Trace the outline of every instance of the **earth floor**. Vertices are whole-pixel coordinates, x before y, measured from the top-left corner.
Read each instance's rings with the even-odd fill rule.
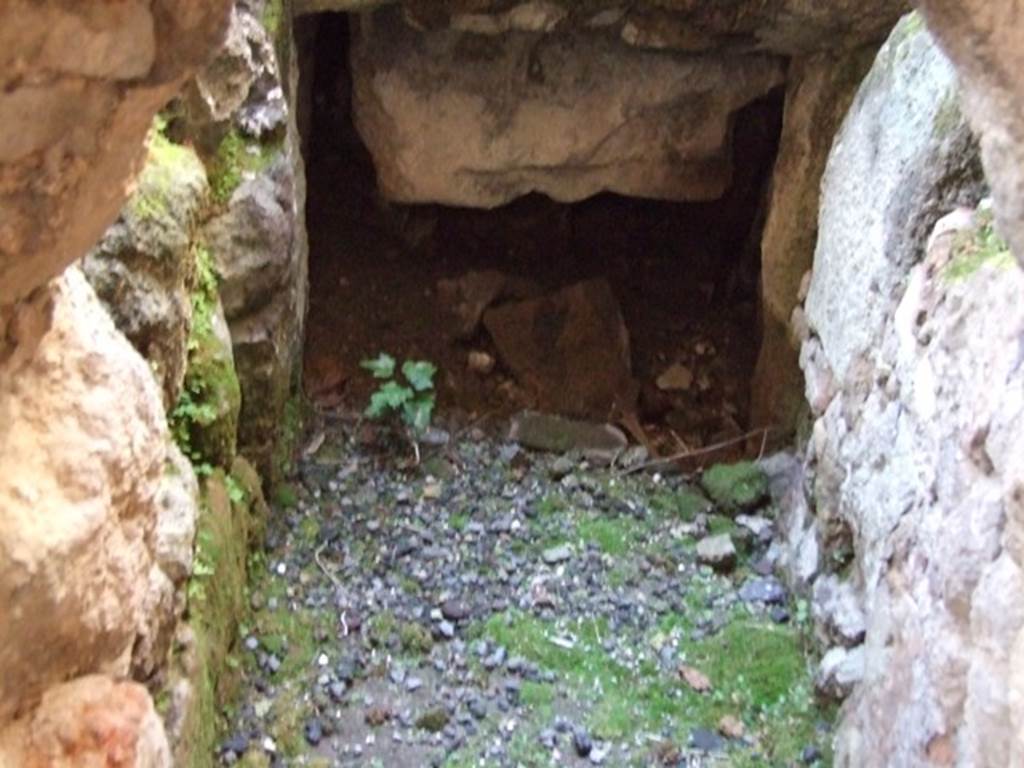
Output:
[[[267,548],[251,560],[251,619],[232,658],[243,673],[243,690],[216,755],[223,764],[301,766],[634,766],[827,764],[832,713],[814,701],[810,660],[805,654],[806,606],[791,599],[769,572],[771,503],[740,517],[729,487],[710,485],[714,502],[694,479],[587,466],[579,457],[533,454],[471,425],[446,424],[451,442],[426,451],[414,467],[407,447],[347,415],[327,411],[290,484],[277,488]],[[700,562],[697,546],[702,537],[728,533],[739,555],[716,570]]]

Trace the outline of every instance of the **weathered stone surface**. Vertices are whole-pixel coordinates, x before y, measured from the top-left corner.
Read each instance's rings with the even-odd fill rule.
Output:
[[[606,464],[628,447],[628,440],[620,430],[608,424],[595,424],[571,420],[553,415],[526,411],[515,416],[511,422],[509,438],[525,446],[539,450],[561,453],[576,451],[593,459],[603,458]]]
[[[230,0],[166,0],[155,7],[143,2],[39,3],[19,0],[3,4],[0,13],[0,112],[5,116],[0,134],[0,307],[22,299],[91,247],[117,215],[126,195],[125,183],[140,166],[144,154],[143,141],[155,111],[174,95],[185,77],[202,62],[224,32]]]
[[[799,302],[798,295],[803,275],[812,265],[817,235],[817,220],[821,179],[834,137],[862,79],[874,59],[875,45],[838,55],[828,52],[792,61],[788,72],[785,116],[772,181],[767,220],[761,242],[761,295],[762,341],[753,381],[751,411],[752,426],[774,425],[784,431],[792,429],[802,403],[803,381],[798,360],[799,341],[794,342],[790,329],[791,314]]]
[[[961,212],[939,223],[928,249],[925,240],[940,214],[978,193],[970,140],[956,106],[952,67],[935,49],[916,18],[899,25],[862,88],[830,158],[822,195],[821,231],[806,309],[809,334],[802,353],[817,419],[811,435],[816,521],[827,559],[843,545],[843,527],[853,553],[852,585],[861,590],[867,625],[863,653],[864,680],[846,703],[837,738],[837,766],[918,765],[938,760],[957,765],[1004,765],[1022,747],[1013,719],[1012,654],[1024,627],[1024,611],[1006,596],[1021,593],[1019,509],[1024,463],[1024,384],[1020,362],[1024,315],[1020,302],[1024,279],[985,223]]]
[[[34,705],[48,685],[102,669],[118,674],[127,673],[135,638],[160,616],[146,616],[146,584],[154,559],[154,535],[159,513],[156,501],[165,464],[167,431],[158,388],[145,362],[117,330],[79,270],[72,268],[52,284],[53,322],[28,361],[0,370],[0,543],[0,674],[0,722]]]
[[[569,28],[597,29],[640,47],[694,51],[733,49],[742,51],[768,50],[789,55],[856,47],[866,42],[883,39],[897,19],[910,5],[902,0],[835,0],[826,4],[804,0],[647,0],[626,3],[616,0],[580,3],[576,0],[408,0],[401,4],[415,25],[430,28],[452,26],[484,35],[502,34],[510,30],[557,33]],[[295,13],[363,10],[388,4],[388,0],[295,0]]]
[[[181,391],[187,356],[186,344],[191,320],[190,290],[193,274],[192,236],[207,194],[207,181],[203,165],[190,149],[174,145],[154,132],[150,137],[147,159],[134,191],[115,223],[82,261],[83,272],[110,313],[119,329],[148,361],[163,391],[165,408],[172,409]]]
[[[289,280],[294,272],[294,254],[291,246],[293,231],[290,188],[283,188],[274,174],[266,173],[244,182],[233,195],[226,211],[210,221],[205,230],[205,235],[215,259],[221,280],[220,291],[226,317],[231,321],[266,306],[281,292],[287,289]]]
[[[816,580],[813,587],[811,607],[818,639],[824,644],[852,647],[863,642],[866,629],[864,613],[860,603],[862,598],[850,582],[841,582],[833,573]]]
[[[959,111],[955,70],[929,36],[918,15],[906,16],[881,50],[834,142],[823,181],[819,234],[806,310],[811,329],[821,340],[832,374],[842,381],[877,348],[883,324],[895,307],[908,267],[922,257],[924,244],[937,218],[963,202],[977,202],[984,182],[974,138]]]
[[[864,679],[864,649],[862,645],[852,649],[841,647],[831,648],[822,659],[815,677],[815,687],[819,694],[835,701],[842,701],[847,698],[858,684]],[[880,760],[879,765],[889,764],[884,756],[879,756]]]
[[[226,38],[211,61],[187,85],[181,99],[186,125],[181,129],[211,152],[230,126],[240,129],[245,135],[259,140],[283,137],[289,113],[274,45],[269,32],[254,14],[258,12],[258,7],[250,8],[243,3],[233,8]]]
[[[1016,0],[923,0],[920,4],[931,29],[956,65],[964,87],[965,110],[974,129],[980,136],[987,178],[991,184],[1000,228],[1019,260],[1024,264],[1024,115],[1020,106],[1024,103],[1024,80],[1018,75],[1024,68],[1024,52],[1018,42],[1024,37],[1024,19]]]
[[[676,200],[713,200],[724,194],[732,179],[731,114],[783,81],[783,60],[766,55],[686,55],[638,50],[600,34],[581,32],[538,39],[534,33],[482,36],[445,29],[428,32],[413,30],[396,12],[384,10],[362,23],[353,43],[354,115],[357,127],[374,158],[381,193],[390,200],[493,207],[535,190],[561,201],[576,201],[602,191]]]
[[[154,536],[154,553],[157,564],[174,583],[179,584],[191,573],[193,560],[196,523],[199,510],[199,492],[198,483],[191,463],[172,442],[169,447],[165,472],[157,497],[158,513]]]
[[[48,691],[37,709],[0,733],[0,765],[24,768],[94,768],[116,766],[120,768],[172,768],[171,754],[163,725],[145,688],[135,683],[118,681],[102,675],[89,675],[58,686]]]
[[[1024,587],[1021,567],[1021,489],[1024,485],[1024,389],[1020,341],[1024,332],[1024,313],[1020,301],[1024,277],[1007,251],[993,252],[990,236],[976,234],[973,246],[970,234],[941,226],[924,262],[911,269],[900,304],[888,323],[873,363],[884,374],[868,380],[849,377],[819,423],[825,425],[814,449],[819,464],[836,466],[840,480],[817,487],[817,508],[839,509],[856,531],[856,581],[863,586],[867,623],[864,682],[848,702],[839,735],[839,765],[922,764],[933,745],[943,743],[956,764],[1009,764],[1011,752],[1019,747],[1020,733],[1012,724],[1011,653],[1024,629],[1024,611],[1016,597]]]
[[[727,533],[705,537],[697,543],[696,552],[698,561],[720,571],[729,571],[735,566],[737,553],[731,537]]]
[[[570,415],[609,418],[617,399],[627,388],[631,380],[628,334],[617,302],[607,282],[603,280],[590,280],[536,299],[506,304],[489,310],[484,314],[484,325],[494,341],[501,360],[513,373],[521,385],[535,397],[540,408]]]

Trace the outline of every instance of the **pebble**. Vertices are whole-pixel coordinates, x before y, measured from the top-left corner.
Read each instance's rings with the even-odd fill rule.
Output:
[[[442,637],[446,639],[452,639],[455,635],[455,627],[450,621],[444,620],[439,622],[437,626],[439,632]]]
[[[312,746],[317,746],[321,741],[323,737],[323,728],[319,719],[315,718],[306,721],[304,728],[304,735],[308,743]]]
[[[549,565],[556,565],[567,561],[571,559],[573,555],[571,547],[567,545],[561,545],[545,549],[542,554],[542,558],[545,563]]]
[[[778,580],[771,577],[765,578],[755,578],[749,579],[743,584],[738,593],[741,600],[748,602],[762,602],[768,604],[782,604],[786,599],[786,590]]]
[[[593,742],[587,730],[581,727],[579,727],[573,730],[573,746],[578,756],[583,757],[590,755],[593,748]]]
[[[691,731],[689,739],[690,748],[706,753],[719,752],[725,748],[725,742],[720,736],[711,730],[700,728],[696,728]]]

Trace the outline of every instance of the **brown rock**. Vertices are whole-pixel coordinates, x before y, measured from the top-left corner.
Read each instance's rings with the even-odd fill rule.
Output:
[[[170,0],[160,3],[156,14],[150,4],[132,0],[116,3],[35,3],[18,0],[0,5],[0,112],[6,117],[0,129],[0,307],[22,299],[89,249],[115,217],[126,197],[128,183],[145,153],[143,141],[155,112],[179,90],[184,79],[205,59],[225,31],[230,0]]]
[[[33,706],[46,688],[75,676],[100,670],[127,673],[137,636],[156,636],[174,604],[164,587],[154,594],[149,588],[151,571],[156,567],[156,527],[160,509],[158,497],[165,468],[167,428],[159,390],[146,363],[117,330],[79,271],[73,267],[52,284],[54,303],[52,327],[39,344],[32,359],[15,369],[0,370],[0,539],[0,722]]]
[[[628,334],[617,302],[607,282],[603,280],[592,280],[574,285],[544,297],[506,305],[490,310],[484,315],[484,324],[494,341],[500,357],[522,386],[535,396],[541,408],[571,415],[607,418],[619,394],[631,382]]]
[[[704,693],[709,692],[712,688],[711,681],[705,674],[693,667],[684,664],[679,666],[678,671],[680,679],[688,685],[693,690],[698,693]]]
[[[117,681],[105,676],[92,674],[48,690],[38,708],[0,733],[0,765],[25,768],[172,768],[171,755],[163,725],[145,688],[135,683]]]

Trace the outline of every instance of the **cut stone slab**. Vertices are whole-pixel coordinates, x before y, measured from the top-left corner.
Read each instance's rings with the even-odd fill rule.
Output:
[[[639,49],[607,34],[562,28],[539,45],[535,33],[513,32],[503,35],[482,35],[450,28],[414,29],[396,8],[376,10],[354,38],[352,54],[353,110],[356,126],[375,162],[381,195],[392,201],[492,208],[532,192],[541,192],[561,202],[575,202],[603,192],[666,200],[716,200],[733,182],[731,130],[734,113],[784,81],[783,57],[760,53],[744,55],[677,53]]]
[[[720,571],[729,571],[735,566],[737,553],[731,537],[727,533],[707,537],[699,541],[696,549],[698,561]]]
[[[578,453],[593,461],[609,463],[628,446],[627,438],[620,430],[610,424],[598,424],[573,420],[558,416],[530,411],[525,411],[512,418],[509,438],[527,448],[563,454],[571,452]]]
[[[627,391],[631,382],[630,357],[628,333],[617,301],[607,281],[596,279],[575,284],[547,296],[501,306],[487,311],[484,316],[484,325],[494,341],[500,357],[523,387],[535,396],[540,408],[574,416],[607,418],[621,393]]]
[[[567,545],[562,545],[549,548],[543,551],[542,556],[545,563],[549,565],[556,565],[567,561],[572,558],[572,549]]]

